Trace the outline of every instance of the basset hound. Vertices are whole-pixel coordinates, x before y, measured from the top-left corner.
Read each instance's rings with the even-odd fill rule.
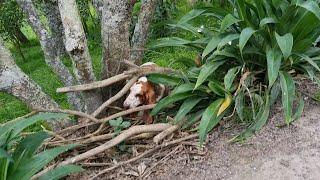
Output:
[[[142,76],[132,85],[126,98],[124,102],[123,101],[123,106],[125,109],[129,109],[137,107],[143,105],[155,104],[156,102],[160,101],[163,96],[164,96],[166,89],[166,87],[162,84],[155,84],[149,81],[148,80],[146,76]],[[153,118],[150,114],[150,110],[145,110],[142,115],[142,119],[146,124],[150,124],[153,122]],[[149,62],[142,65],[140,66],[158,66],[154,63]]]

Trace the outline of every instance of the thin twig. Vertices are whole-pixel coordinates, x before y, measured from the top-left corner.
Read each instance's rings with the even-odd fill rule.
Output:
[[[135,112],[142,111],[154,108],[156,104],[151,104],[149,105],[140,106],[135,108],[134,108],[123,111],[120,112],[112,115],[108,117],[104,118],[99,121],[102,123],[104,123],[110,120],[120,117],[130,114]]]
[[[97,123],[94,122],[86,124],[77,125],[71,126],[57,132],[55,133],[59,134],[62,134],[68,132],[77,130],[85,127],[89,127],[100,123],[105,123],[109,121],[110,120],[123,116],[136,112],[142,111],[154,108],[156,104],[150,104],[152,105],[147,105],[141,106],[134,108],[123,111],[120,112],[112,115],[108,117],[102,119]]]
[[[122,142],[128,138],[138,134],[152,132],[160,132],[172,126],[169,124],[164,124],[162,123],[160,124],[142,125],[134,126],[122,132],[121,134],[107,142],[99,146],[89,150],[84,153],[77,155],[74,157],[65,160],[56,165],[52,165],[33,176],[32,179],[36,179],[47,172],[56,167],[58,167],[69,164],[72,164],[88,158],[96,155],[104,151],[117,145]]]
[[[105,108],[125,95],[131,87],[138,79],[139,78],[135,76],[135,77],[132,78],[118,93],[109,99],[104,103],[97,109],[92,113],[92,116],[97,117]]]
[[[47,112],[62,113],[73,115],[75,115],[81,117],[86,118],[94,122],[99,123],[99,120],[92,116],[88,114],[78,111],[71,110],[61,109],[37,109],[38,112]]]
[[[152,149],[149,150],[137,156],[126,161],[120,162],[113,166],[103,170],[93,177],[92,176],[91,180],[95,179],[100,176],[106,173],[119,167],[136,161],[144,157],[150,155],[148,154],[152,154],[156,151],[160,149],[166,148],[184,141],[198,137],[198,135],[197,134],[194,134],[178,139],[165,143],[158,145]]]
[[[83,91],[95,89],[105,87],[115,83],[129,78],[135,75],[137,76],[148,75],[146,74],[157,73],[171,73],[176,72],[175,70],[168,68],[157,67],[151,66],[152,67],[147,66],[145,67],[141,67],[128,71],[123,72],[123,73],[109,78],[101,81],[97,81],[92,83],[66,87],[60,88],[58,88],[56,92],[61,93],[70,92]]]

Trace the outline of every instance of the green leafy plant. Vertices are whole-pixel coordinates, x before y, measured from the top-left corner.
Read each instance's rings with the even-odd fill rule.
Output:
[[[12,0],[3,0],[5,1],[0,1],[0,34],[4,41],[8,42],[14,45],[18,50],[22,58],[25,59],[21,49],[21,45],[27,42],[29,42],[28,41],[27,37],[23,34],[20,28],[22,27],[25,21],[22,10],[18,6],[16,1]]]
[[[245,121],[245,109],[251,108],[250,124],[245,131],[232,140],[238,141],[245,139],[261,129],[267,121],[271,107],[281,94],[283,110],[286,124],[289,124],[300,116],[303,110],[303,102],[295,88],[294,75],[298,73],[304,74],[314,81],[320,84],[319,78],[315,74],[319,71],[320,49],[311,46],[320,35],[320,9],[317,1],[287,0],[237,0],[231,1],[234,8],[231,13],[222,9],[209,8],[201,10],[193,10],[181,18],[175,27],[194,33],[194,39],[184,39],[177,37],[162,38],[149,45],[153,48],[172,46],[185,47],[197,50],[200,54],[200,67],[195,66],[192,58],[184,60],[189,69],[181,75],[175,77],[175,88],[170,95],[159,102],[152,112],[153,115],[158,113],[172,103],[176,103],[180,108],[175,119],[177,123],[183,120],[194,123],[200,119],[199,132],[201,145],[204,141],[207,135],[218,123],[224,117],[236,114],[240,120]],[[205,17],[220,22],[220,27],[196,27],[192,26],[192,20],[199,17]],[[153,75],[152,79],[155,83],[160,77]],[[172,77],[167,77],[172,84]],[[297,101],[297,108],[293,105]],[[162,82],[165,77],[161,76]]]
[[[114,129],[115,136],[116,135],[118,135],[122,130],[127,128],[131,126],[131,123],[128,121],[124,121],[122,117],[120,117],[115,120],[111,120],[109,121],[110,127],[111,125]]]
[[[65,114],[53,113],[41,113],[30,117],[24,117],[13,120],[1,125],[0,128],[0,179],[5,180],[15,179],[28,180],[59,155],[77,146],[73,144],[45,150],[39,150],[42,143],[49,136],[44,132],[38,132],[24,137],[20,136],[22,131],[29,126],[39,121],[45,120],[46,121],[68,118]],[[52,170],[41,176],[39,179],[58,179],[72,173],[82,171],[82,167],[71,165],[67,165]]]

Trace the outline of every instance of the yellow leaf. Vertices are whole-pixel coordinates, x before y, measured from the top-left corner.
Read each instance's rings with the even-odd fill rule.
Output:
[[[232,96],[228,94],[225,95],[225,100],[224,101],[220,107],[217,115],[218,116],[226,110],[230,105],[232,101]]]

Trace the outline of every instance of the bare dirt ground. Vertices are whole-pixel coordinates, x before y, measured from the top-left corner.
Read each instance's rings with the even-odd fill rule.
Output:
[[[243,144],[230,144],[227,141],[234,136],[234,130],[226,125],[222,126],[210,137],[210,141],[207,144],[207,153],[203,156],[199,156],[181,155],[177,157],[173,157],[164,164],[158,166],[156,171],[147,178],[150,179],[195,179],[199,180],[206,179],[213,179],[248,180],[252,179],[267,180],[271,179],[284,180],[297,180],[301,179],[316,180],[320,179],[320,104],[313,101],[309,98],[305,97],[306,102],[305,106],[305,110],[301,119],[293,123],[291,126],[279,128],[278,125],[283,123],[282,114],[279,108],[274,110],[272,117],[260,133]],[[300,87],[307,95],[315,90],[309,85],[301,85]]]

